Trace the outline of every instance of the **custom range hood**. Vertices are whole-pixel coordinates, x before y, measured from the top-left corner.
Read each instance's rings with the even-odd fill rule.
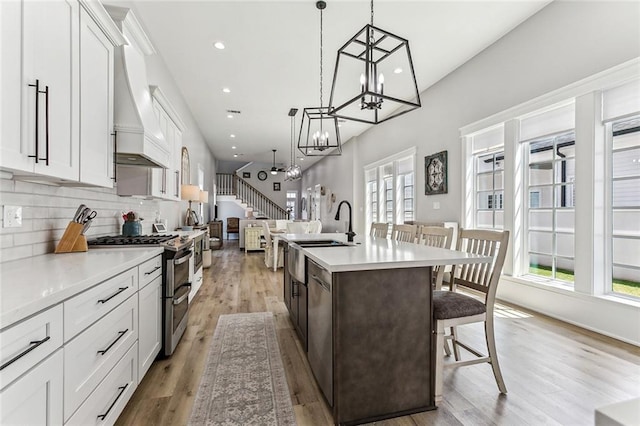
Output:
[[[168,144],[162,132],[153,108],[146,71],[145,55],[155,54],[155,50],[132,11],[127,8],[105,5],[107,10],[127,41],[126,45],[117,47],[115,52],[114,97],[114,126],[116,134],[116,163],[122,165],[168,168],[170,155]]]

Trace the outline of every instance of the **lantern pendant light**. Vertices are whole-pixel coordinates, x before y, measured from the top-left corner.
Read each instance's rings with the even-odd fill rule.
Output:
[[[323,106],[323,16],[322,12],[326,7],[326,1],[317,1],[316,6],[320,11],[320,107],[314,107],[304,108],[298,142],[298,149],[306,156],[326,156],[341,155],[342,150],[338,122],[338,118],[330,115],[329,107]]]
[[[373,0],[371,0],[371,21],[338,50],[329,104],[329,108],[331,115],[344,119],[375,124],[380,123],[420,107],[421,103],[410,52],[408,40],[374,26],[373,21],[374,15]]]

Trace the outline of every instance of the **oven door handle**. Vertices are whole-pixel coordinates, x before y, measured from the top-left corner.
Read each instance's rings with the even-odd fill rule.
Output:
[[[174,265],[178,265],[183,263],[187,261],[191,258],[193,254],[191,250],[189,250],[186,255],[183,256],[175,259],[173,261]]]
[[[188,291],[182,296],[178,299],[177,300],[173,300],[173,305],[178,305],[185,301],[184,300],[188,298],[190,291]],[[191,283],[188,283],[181,286],[182,287],[188,287],[189,289],[192,287]]]

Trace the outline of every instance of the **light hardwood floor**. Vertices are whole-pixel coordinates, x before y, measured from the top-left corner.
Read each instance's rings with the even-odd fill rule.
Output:
[[[445,370],[444,401],[438,410],[379,422],[375,424],[392,426],[415,425],[588,425],[594,423],[594,409],[600,406],[640,396],[640,348],[620,342],[532,312],[498,303],[496,325],[496,341],[500,363],[508,391],[507,395],[500,395],[488,364]],[[212,266],[204,271],[205,282],[190,308],[188,328],[172,357],[154,363],[118,420],[118,425],[182,425],[187,422],[219,315],[230,313],[272,311],[276,317],[278,340],[298,425],[326,425],[334,423],[318,389],[289,318],[282,296],[282,268],[275,272],[265,267],[263,252],[243,253],[235,242],[225,242],[223,250],[212,251]],[[460,328],[460,337],[483,349],[484,339],[482,330],[480,325]]]

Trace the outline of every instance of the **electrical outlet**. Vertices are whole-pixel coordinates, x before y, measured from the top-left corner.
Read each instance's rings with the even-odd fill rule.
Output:
[[[18,206],[4,206],[3,219],[3,224],[5,228],[16,227],[22,227],[22,207]]]
[[[433,205],[433,209],[436,210],[440,209],[440,202],[434,202]]]

